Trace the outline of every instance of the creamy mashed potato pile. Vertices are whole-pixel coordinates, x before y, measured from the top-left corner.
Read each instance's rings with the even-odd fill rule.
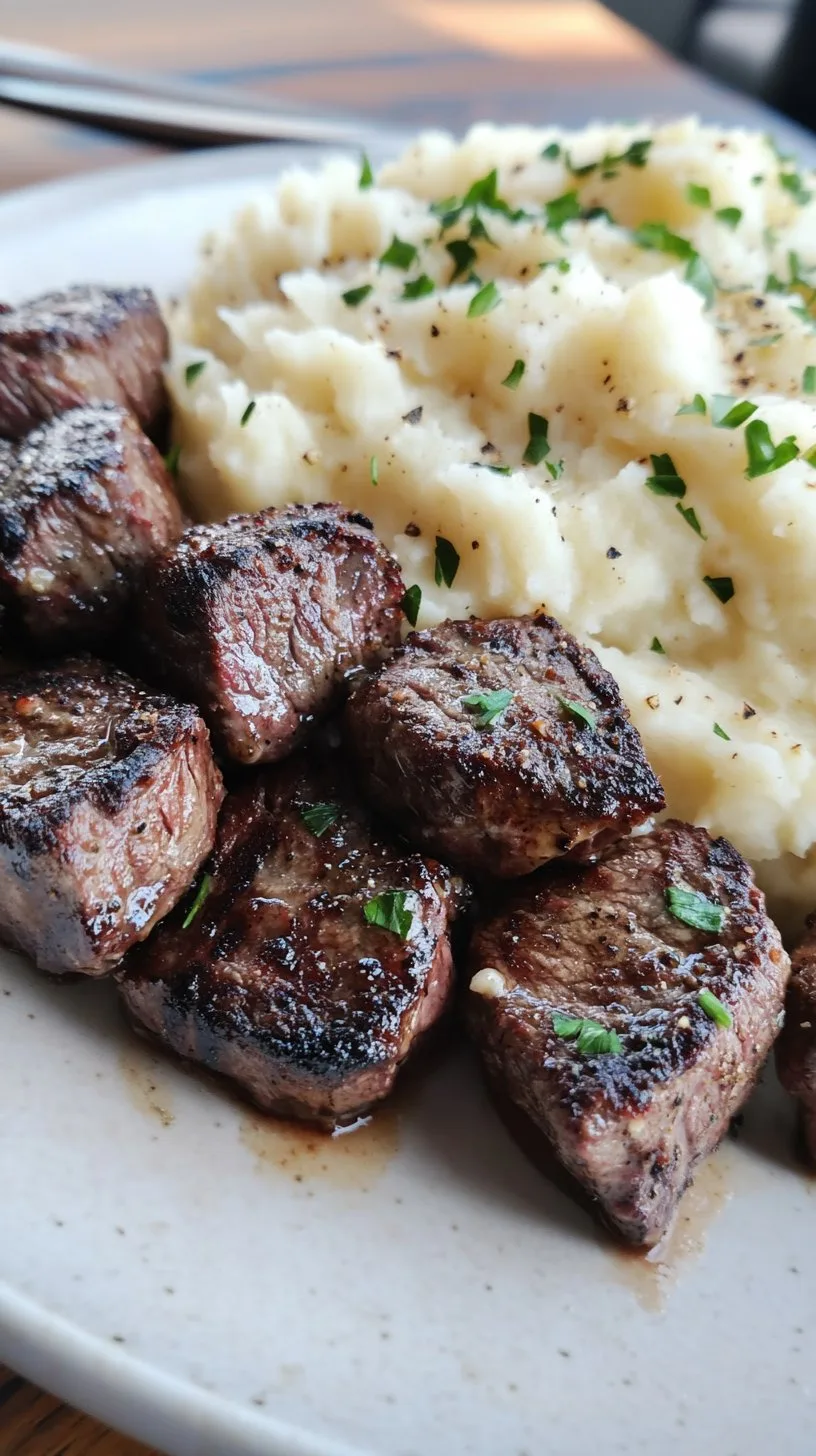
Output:
[[[194,510],[206,518],[292,501],[338,500],[365,511],[421,592],[420,626],[451,616],[519,614],[544,607],[592,646],[617,678],[675,813],[729,836],[755,864],[777,913],[789,922],[816,905],[816,457],[816,289],[816,194],[813,181],[760,136],[684,123],[661,127],[595,126],[574,134],[479,125],[460,144],[443,134],[426,134],[371,181],[366,167],[338,158],[318,172],[291,170],[209,241],[189,294],[175,313],[171,377],[182,483]]]

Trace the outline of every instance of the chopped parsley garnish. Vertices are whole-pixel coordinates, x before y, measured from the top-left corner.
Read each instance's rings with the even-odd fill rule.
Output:
[[[498,246],[490,236],[480,216],[474,212],[470,222],[468,236],[469,241],[482,240],[495,247]]]
[[[350,307],[357,307],[373,290],[373,284],[365,284],[358,287],[348,290],[341,295],[343,302]]]
[[[552,259],[541,262],[539,266],[542,271],[549,268],[554,268],[561,274],[566,274],[570,272],[570,262],[567,258],[561,257],[560,258]]]
[[[795,459],[798,453],[798,447],[794,436],[785,437],[779,444],[774,444],[767,423],[761,420],[752,420],[746,425],[745,436],[748,464],[745,472],[746,478],[753,479],[776,471]]]
[[[677,886],[668,886],[665,892],[665,903],[670,914],[683,923],[693,928],[716,933],[722,930],[726,917],[726,913],[724,908],[701,893],[682,889]]]
[[[187,365],[184,372],[185,376],[185,381],[188,386],[192,385],[205,369],[207,364],[207,360],[198,360]]]
[[[406,271],[416,259],[418,250],[415,245],[400,239],[395,233],[388,247],[379,258],[379,266],[389,266]]]
[[[686,188],[686,198],[692,204],[704,208],[710,208],[712,204],[711,194],[708,187],[693,183],[689,183]]]
[[[435,542],[435,559],[434,578],[436,586],[446,585],[450,590],[457,574],[460,562],[460,556],[450,541],[437,535]]]
[[[491,464],[485,466],[482,461],[473,462],[482,468],[486,468],[493,473],[507,476],[512,473],[512,469],[509,465]]]
[[[730,736],[716,721],[713,725],[713,730],[714,734],[725,741],[731,742]]]
[[[371,166],[370,161],[366,153],[362,153],[361,158],[361,166],[358,184],[359,190],[364,190],[372,187],[374,180],[373,172]]]
[[[186,930],[193,922],[202,908],[211,891],[213,883],[213,877],[206,872],[202,877],[194,898],[182,922],[182,929]]]
[[[698,1003],[707,1016],[719,1026],[725,1028],[730,1028],[732,1024],[732,1017],[730,1012],[719,999],[709,989],[702,989],[698,994]]]
[[[432,279],[423,273],[416,278],[405,283],[402,294],[403,300],[413,300],[425,296],[434,292],[435,284]]]
[[[643,249],[660,251],[684,259],[690,259],[694,256],[695,250],[689,241],[670,231],[666,224],[659,222],[645,222],[633,231],[634,242]]]
[[[735,593],[733,581],[731,577],[718,577],[704,576],[702,580],[705,584],[719,600],[721,603],[725,604],[731,600]]]
[[[666,651],[659,639],[655,636],[652,640],[650,647],[651,651],[662,655],[666,655]]]
[[[240,427],[245,427],[248,423],[255,411],[257,402],[254,399],[249,401],[240,418]]]
[[[565,464],[563,459],[556,461],[552,461],[548,459],[546,462],[546,467],[551,477],[554,481],[560,479],[563,474]]]
[[[789,172],[779,174],[779,183],[794,199],[800,206],[804,206],[811,200],[812,194],[804,185],[800,175],[795,172]]]
[[[490,727],[499,717],[503,715],[513,698],[513,693],[505,688],[486,692],[476,692],[461,698],[462,706],[474,715],[476,727],[480,729]]]
[[[711,396],[710,407],[710,413],[712,424],[719,428],[734,429],[739,427],[755,413],[759,406],[747,400],[738,400],[734,397],[715,394]]]
[[[569,1040],[575,1040],[578,1052],[582,1055],[593,1056],[608,1054],[621,1055],[623,1048],[618,1034],[613,1030],[608,1030],[598,1023],[588,1018],[573,1018],[556,1011],[552,1015],[552,1025],[556,1036]]]
[[[733,230],[737,227],[742,219],[743,214],[741,209],[736,207],[726,207],[716,210],[715,215],[716,219]]]
[[[371,455],[369,465],[369,472],[371,485],[376,487],[379,483],[379,470],[378,459],[376,455]]]
[[[501,301],[501,295],[495,282],[491,280],[480,288],[470,301],[467,311],[467,317],[472,318],[481,317],[496,308]]]
[[[704,397],[699,393],[694,395],[692,401],[681,405],[676,412],[676,416],[693,415],[706,415],[706,405]]]
[[[477,209],[481,207],[504,216],[511,222],[517,222],[529,216],[522,208],[512,208],[498,193],[498,171],[494,168],[482,178],[475,180],[462,198],[450,197],[431,204],[430,211],[439,218],[442,232],[456,224],[465,212],[470,211],[475,217]],[[472,235],[487,236],[483,229]]]
[[[560,156],[561,148],[559,142],[553,141],[544,148],[540,154],[543,159],[551,160],[555,160]]]
[[[336,821],[341,810],[337,804],[329,802],[318,802],[318,803],[302,806],[300,810],[300,816],[306,826],[315,837],[320,838]]]
[[[550,201],[545,204],[546,224],[548,229],[558,232],[568,222],[581,218],[581,205],[576,191],[570,191]]]
[[[808,464],[812,466],[816,466],[816,445],[802,452],[801,458]]]
[[[677,472],[671,457],[667,454],[651,455],[653,474],[645,479],[645,484],[654,494],[670,496],[677,499],[681,499],[685,496],[687,487],[684,481]]]
[[[699,253],[695,252],[689,260],[684,275],[684,280],[691,286],[703,297],[706,309],[712,307],[716,297],[716,283],[708,265]]]
[[[176,477],[179,469],[181,452],[181,447],[178,443],[174,443],[169,449],[167,453],[164,457],[164,462],[167,469],[171,476]]]
[[[505,378],[501,382],[503,386],[512,390],[516,390],[525,372],[525,362],[521,359],[516,359],[511,369]]]
[[[559,703],[564,710],[574,719],[593,731],[597,725],[597,719],[594,713],[579,702],[556,695]]]
[[[802,388],[804,393],[812,394],[816,392],[816,365],[809,365],[804,368],[802,383]]]
[[[412,627],[416,626],[422,598],[422,592],[419,584],[414,584],[406,589],[401,600],[400,606],[407,620]]]
[[[550,452],[550,446],[548,440],[548,423],[547,419],[531,411],[528,416],[529,440],[523,456],[523,463],[535,466],[541,463]]]
[[[635,140],[624,152],[617,154],[607,153],[599,160],[579,166],[573,164],[568,154],[565,154],[565,160],[569,170],[577,177],[585,177],[600,168],[603,178],[614,178],[617,174],[617,168],[625,164],[638,168],[645,167],[649,150],[652,144],[652,138]]]
[[[768,334],[758,338],[751,339],[747,341],[749,347],[764,348],[774,345],[782,339],[783,333],[775,333],[773,334]],[[806,316],[806,311],[802,310],[802,314]],[[798,310],[790,310],[795,313]]]
[[[409,938],[413,920],[412,910],[407,909],[408,893],[404,891],[385,891],[367,901],[363,907],[364,917],[368,924],[391,931],[403,939]]]
[[[702,529],[694,507],[684,507],[679,500],[676,504],[676,509],[685,521],[698,536],[704,540],[708,539]]]
[[[452,258],[454,265],[454,271],[449,282],[453,283],[456,279],[469,271],[477,256],[476,251],[467,239],[458,239],[445,244],[446,250]]]

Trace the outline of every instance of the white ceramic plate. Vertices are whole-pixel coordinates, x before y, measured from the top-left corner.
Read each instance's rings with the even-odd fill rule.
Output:
[[[10,954],[0,958],[0,1358],[77,1405],[177,1456],[467,1456],[586,1456],[599,1452],[751,1456],[777,1448],[792,1456],[812,1452],[816,1386],[816,1186],[792,1162],[793,1112],[768,1075],[736,1143],[728,1143],[697,1179],[662,1264],[617,1254],[585,1215],[541,1177],[505,1135],[464,1049],[417,1070],[371,1130],[329,1142],[292,1134],[142,1047],[123,1027],[109,986],[50,984]],[[250,149],[202,155],[22,194],[0,203],[0,297],[14,298],[73,281],[147,282],[167,294],[185,283],[198,236],[296,152]]]

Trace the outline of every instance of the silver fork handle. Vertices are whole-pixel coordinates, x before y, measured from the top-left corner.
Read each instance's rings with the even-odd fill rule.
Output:
[[[316,115],[286,105],[249,97],[244,93],[161,77],[103,69],[76,57],[39,48],[2,42],[0,46],[0,101],[19,108],[171,145],[205,146],[256,141],[282,141],[359,146],[371,129],[364,122],[338,115]]]

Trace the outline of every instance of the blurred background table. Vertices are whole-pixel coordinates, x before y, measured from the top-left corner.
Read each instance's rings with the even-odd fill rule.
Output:
[[[339,108],[410,130],[434,124],[459,131],[477,119],[581,122],[595,116],[669,116],[693,110],[718,120],[766,123],[755,104],[699,78],[593,0],[317,0],[149,0],[126,5],[103,0],[28,0],[5,8],[0,18],[4,38],[59,48],[122,67],[157,70],[264,92],[320,109]],[[0,109],[0,190],[146,159],[160,150]],[[0,1369],[0,1456],[137,1456],[146,1449],[64,1406],[6,1370]]]

